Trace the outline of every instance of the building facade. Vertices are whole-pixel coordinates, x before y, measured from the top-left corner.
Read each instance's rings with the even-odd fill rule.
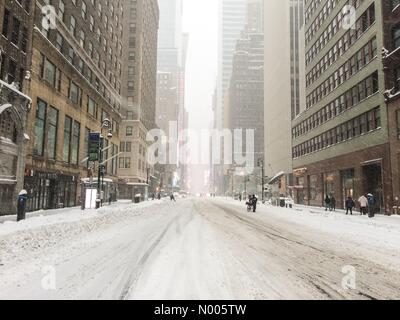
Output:
[[[123,102],[122,107],[124,118],[122,127],[119,164],[120,190],[120,197],[131,200],[135,194],[140,194],[146,199],[148,192],[154,193],[157,186],[157,178],[154,171],[154,167],[149,165],[147,159],[148,143],[146,139],[148,132],[156,127],[156,115],[157,61],[157,44],[159,24],[159,8],[156,0],[147,0],[131,1],[125,0],[125,12],[123,22],[124,26],[123,47],[123,59],[124,69],[122,73],[122,92]]]
[[[247,24],[240,38],[237,42],[236,49],[233,57],[232,74],[229,89],[229,126],[231,130],[254,130],[254,149],[253,160],[255,164],[264,159],[264,43],[262,13],[262,1],[251,1],[248,6]],[[241,182],[241,192],[243,192],[255,194],[259,192],[258,187],[261,183],[261,171],[255,168],[254,173],[246,177],[248,180],[244,186]],[[243,150],[247,150],[247,142],[244,138],[243,143]],[[244,153],[241,149],[239,156]]]
[[[305,23],[306,99],[306,109],[293,122],[292,134],[293,142],[292,154],[293,158],[296,193],[296,202],[309,205],[322,206],[326,195],[334,195],[337,200],[338,207],[343,208],[347,196],[356,199],[362,194],[371,193],[375,194],[381,212],[388,210],[392,200],[391,167],[389,154],[387,108],[382,94],[385,90],[382,62],[383,30],[382,1],[367,0],[361,1],[328,1],[310,0],[305,2]],[[355,8],[355,20],[349,19],[348,4]]]
[[[292,142],[291,131],[291,122],[300,112],[304,95],[304,80],[304,66],[301,62],[305,59],[301,56],[305,42],[300,32],[304,28],[303,13],[303,0],[272,0],[265,2],[264,14],[265,12],[264,25],[266,42],[264,91],[265,109],[264,113],[265,125],[265,170],[266,176],[270,177],[269,182],[274,187],[270,195],[275,197],[292,195],[293,180],[292,175],[293,163],[291,155]]]
[[[400,1],[384,0],[382,3],[383,29],[384,37],[384,46],[385,50],[383,58],[385,75],[385,82],[386,90],[385,95],[388,111],[389,139],[390,143],[391,172],[393,189],[393,205],[399,206],[400,192]]]
[[[103,154],[104,167],[101,188],[104,193],[104,200],[117,197],[119,137],[121,114],[122,39],[123,31],[122,19],[124,10],[122,1],[97,0],[57,1],[35,1],[35,26],[33,30],[33,45],[31,75],[31,84],[32,109],[29,115],[27,127],[31,137],[30,144],[28,148],[25,172],[25,187],[29,195],[28,210],[34,210],[76,206],[82,202],[84,187],[98,188],[97,181],[99,162],[93,163],[88,162],[88,148],[89,132],[102,132],[104,138],[103,145],[104,149]],[[49,12],[44,5],[53,5],[55,15],[50,12],[52,21],[43,22],[44,14]],[[104,130],[102,123],[108,118],[112,126]],[[112,137],[107,134],[112,133]]]
[[[176,158],[178,158],[180,134],[187,124],[187,117],[185,109],[185,101],[184,97],[185,85],[185,70],[188,36],[182,33],[182,23],[183,4],[182,0],[159,0],[160,12],[160,31],[158,39],[158,68],[157,91],[156,118],[156,124],[165,134],[169,143],[167,148],[173,145],[176,150]],[[172,159],[168,159],[169,164],[163,165],[159,165],[158,168],[161,173],[160,189],[168,193],[184,187],[184,178],[180,176],[185,173],[185,167],[179,167],[178,163],[173,163]],[[169,130],[171,124],[174,127],[172,131]]]
[[[22,190],[25,162],[25,155],[26,145],[29,138],[26,127],[26,118],[31,106],[31,100],[29,96],[29,74],[32,50],[33,11],[34,5],[32,1],[26,0],[17,1],[1,0],[0,5],[0,160],[0,215],[16,213],[17,194]]]

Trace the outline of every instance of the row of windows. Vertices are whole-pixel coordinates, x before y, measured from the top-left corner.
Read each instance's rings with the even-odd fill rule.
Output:
[[[82,75],[86,77],[91,84],[96,86],[96,88],[100,93],[101,91],[107,100],[109,96],[113,101],[109,102],[114,105],[118,102],[111,98],[111,94],[107,92],[106,87],[98,77],[94,77],[94,73],[86,64],[83,59],[76,54],[74,48],[67,43],[62,35],[58,32],[54,31],[55,33],[53,37],[52,31],[44,35],[52,41],[54,37],[55,46],[64,56]],[[120,76],[122,75],[122,70],[121,63],[116,59],[114,60],[114,64],[112,68],[108,68],[106,62],[100,59],[100,57],[97,51],[92,51],[92,55],[91,57],[101,71],[115,90],[121,95],[121,85],[117,78],[116,74]]]
[[[308,95],[306,99],[306,104],[307,108],[311,107],[317,103],[343,83],[358,72],[363,68],[373,59],[377,56],[377,48],[376,37],[366,45],[348,60],[319,86]]]
[[[308,86],[318,79],[323,73],[326,70],[334,63],[345,53],[349,50],[351,46],[355,44],[356,40],[360,38],[363,32],[357,33],[352,29],[346,32],[332,47],[327,53],[310,71],[306,76]],[[376,43],[373,44],[376,46]]]
[[[43,55],[41,55],[40,72],[40,77],[48,84],[54,88],[59,92],[63,91],[62,90],[62,75],[61,70],[56,67],[52,62]],[[68,99],[74,104],[80,107],[83,107],[83,99],[84,95],[83,91],[75,82],[68,78]],[[98,106],[95,100],[87,94],[86,107],[87,111],[93,118],[98,119]],[[113,130],[115,132],[119,132],[119,125],[116,120],[112,120]],[[104,110],[102,110],[101,115],[101,122],[106,118],[111,119],[108,113]]]
[[[380,108],[378,107],[370,111],[348,121],[316,137],[293,148],[293,158],[295,159],[324,149],[329,147],[352,139],[381,128],[381,119]]]
[[[313,22],[310,27],[305,34],[306,45],[309,43],[330,14],[339,2],[341,0],[328,0],[319,14]],[[344,5],[342,9],[325,31],[324,35],[328,32],[329,34],[329,29],[333,29],[333,35],[340,29],[340,25],[344,18],[348,19],[352,13],[349,9],[357,9],[361,5],[364,0],[348,0]],[[346,22],[351,20],[345,20]]]
[[[119,160],[119,168],[122,169],[130,169],[131,167],[131,158],[129,157],[120,157]],[[147,167],[146,162],[139,159],[138,162],[138,171],[140,171],[144,173],[148,169],[148,165]]]
[[[36,110],[34,128],[34,135],[35,137],[33,149],[33,155],[39,157],[46,157],[47,159],[55,161],[62,160],[62,162],[74,165],[79,165],[83,162],[80,158],[81,130],[81,124],[77,121],[73,120],[70,116],[65,115],[64,120],[64,126],[62,144],[57,144],[59,129],[60,115],[59,110],[38,98]],[[104,143],[105,150],[104,159],[108,159],[112,154],[113,158],[109,163],[112,174],[116,174],[118,159],[117,161],[118,150],[118,146],[112,144],[111,149],[107,149],[110,143],[106,139]],[[84,135],[84,140],[83,157],[88,156],[88,151],[89,135],[91,131],[89,128],[85,128]],[[57,155],[60,150],[61,156]],[[105,168],[107,173],[107,168]]]
[[[316,64],[306,76],[306,86],[307,88],[311,85],[322,76],[323,72],[325,71],[335,62],[348,50],[349,46],[347,41],[347,49],[344,45],[343,39],[340,39],[330,51],[327,55]],[[372,57],[375,57],[377,53],[377,41],[375,36],[369,42],[362,50],[368,50],[372,53]],[[369,49],[365,48],[369,45]]]
[[[18,17],[12,15],[12,13],[6,8],[4,8],[4,13],[2,31],[2,35],[6,38],[13,44],[19,48],[25,54],[27,50],[28,38],[28,30],[23,24]]]
[[[325,31],[306,53],[306,65],[308,65],[318,54],[338,31],[342,28],[343,18],[343,13],[340,13],[329,26]],[[375,21],[375,7],[374,2],[361,16],[356,22],[354,28],[350,28],[344,37],[342,41],[348,42],[349,47],[357,41],[361,36]]]
[[[105,31],[98,27],[94,37],[97,38],[98,44],[94,45],[86,36],[85,32],[82,28],[77,36],[77,27],[76,18],[71,14],[69,24],[67,27],[77,40],[81,47],[85,49],[87,53],[100,70],[119,94],[121,94],[121,85],[117,78],[121,77],[122,71],[122,67],[119,59],[122,54],[122,44],[117,34],[114,30],[107,15],[102,13],[102,7],[101,2],[92,0],[92,4],[96,10],[98,9],[99,19],[97,20],[92,16],[90,16],[89,28],[93,33],[95,29],[95,21],[100,21],[105,20]],[[102,84],[100,80],[93,79],[93,72],[87,67],[82,58],[78,56],[72,46],[69,45],[61,34],[55,30],[47,30],[42,28],[42,33],[56,46],[58,50],[64,54],[65,58],[79,70],[82,74],[86,74],[92,84],[99,82],[99,89],[102,90],[107,86]],[[65,6],[63,0],[54,0],[54,2],[58,1],[58,19],[64,22],[66,21]],[[120,23],[118,15],[114,15],[114,5],[107,1],[105,1],[107,7],[110,11],[117,22],[122,37],[122,23]],[[83,24],[87,24],[86,19],[87,6],[83,0],[81,3]],[[106,34],[111,34],[110,38],[114,40],[117,54],[115,54],[113,48],[104,36]],[[94,48],[103,47],[104,55],[101,55],[99,51]],[[77,6],[76,1],[73,5]]]
[[[54,88],[58,91],[61,92],[62,75],[61,70],[57,68],[55,64],[50,61],[46,56],[42,54],[41,58],[39,74],[42,79],[48,84]],[[82,103],[83,91],[76,83],[69,79],[68,80],[68,97],[71,102],[82,107]],[[105,88],[100,86],[100,81],[97,80],[95,83],[95,87],[99,94],[101,94],[106,101],[115,108],[119,108],[119,102],[113,99],[111,95]],[[92,117],[97,118],[97,106],[92,98],[88,97],[88,111]],[[99,91],[103,88],[102,92]]]
[[[308,43],[317,32],[321,26],[336,6],[340,0],[327,0],[322,9],[319,13],[306,32],[305,35],[306,44],[309,44]]]
[[[365,99],[378,92],[379,88],[378,73],[376,72],[360,82],[355,86],[331,102],[323,108],[293,128],[292,133],[293,139],[294,139],[305,134],[326,122],[338,116],[347,110],[355,106]]]
[[[17,62],[11,57],[7,57],[3,52],[0,56],[0,79],[10,84],[14,82],[15,83],[19,82],[21,84],[23,83],[24,75],[24,68],[19,68]]]
[[[307,24],[309,20],[318,7],[322,0],[311,0],[310,4],[307,8],[305,12],[305,24]],[[307,4],[307,0],[306,1],[306,6]]]

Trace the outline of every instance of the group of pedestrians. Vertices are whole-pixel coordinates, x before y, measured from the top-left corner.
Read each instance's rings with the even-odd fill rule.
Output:
[[[362,195],[357,201],[359,205],[361,215],[367,215],[371,218],[375,217],[376,203],[376,199],[373,194],[369,193],[368,194]],[[336,200],[334,196],[326,195],[325,202],[325,211],[336,211]],[[346,215],[353,215],[353,211],[356,207],[356,203],[350,195],[346,200],[345,203]]]
[[[255,213],[257,209],[258,199],[256,195],[249,195],[248,199],[246,203],[247,207],[249,212],[252,211]],[[242,199],[240,195],[240,200]]]
[[[332,196],[326,195],[325,202],[325,211],[329,211],[328,210],[332,211],[336,211],[336,200],[334,196]]]

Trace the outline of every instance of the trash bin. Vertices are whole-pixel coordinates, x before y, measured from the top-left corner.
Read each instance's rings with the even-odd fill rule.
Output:
[[[137,204],[141,202],[141,195],[137,194],[138,195],[135,195],[134,199],[134,203]]]
[[[280,207],[284,208],[286,205],[285,199],[284,198],[280,198]]]

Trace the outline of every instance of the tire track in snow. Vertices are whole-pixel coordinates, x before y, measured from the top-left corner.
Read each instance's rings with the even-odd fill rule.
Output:
[[[240,227],[234,228],[233,223],[242,224],[251,230],[256,231],[254,235],[260,238],[260,244],[258,249],[264,249],[261,240],[267,238],[272,241],[281,254],[271,256],[268,250],[262,250],[268,257],[281,261],[289,266],[293,266],[291,269],[302,279],[322,294],[329,299],[343,299],[350,298],[377,299],[376,296],[389,299],[398,298],[400,294],[399,290],[392,283],[388,282],[388,276],[396,283],[400,284],[400,278],[398,273],[394,273],[383,268],[367,260],[348,256],[347,253],[333,251],[326,247],[317,248],[317,244],[312,244],[314,241],[307,239],[307,234],[298,240],[299,235],[291,233],[287,230],[280,230],[256,218],[258,216],[247,216],[238,211],[236,207],[229,207],[214,203],[211,203],[207,212],[214,211],[210,208],[214,206],[229,215],[230,220],[227,224],[212,218],[216,217],[205,215],[208,220],[215,224],[217,223],[228,234],[236,234],[240,240],[246,242],[246,239],[240,236]],[[345,276],[341,272],[341,268],[346,265],[353,264],[348,261],[356,262],[362,269],[357,271],[359,291],[346,291],[341,288],[341,277]],[[309,258],[299,262],[295,257],[299,254]],[[372,269],[378,274],[372,277],[364,271]],[[321,259],[324,261],[324,266],[317,262]],[[271,224],[276,220],[272,219]]]

